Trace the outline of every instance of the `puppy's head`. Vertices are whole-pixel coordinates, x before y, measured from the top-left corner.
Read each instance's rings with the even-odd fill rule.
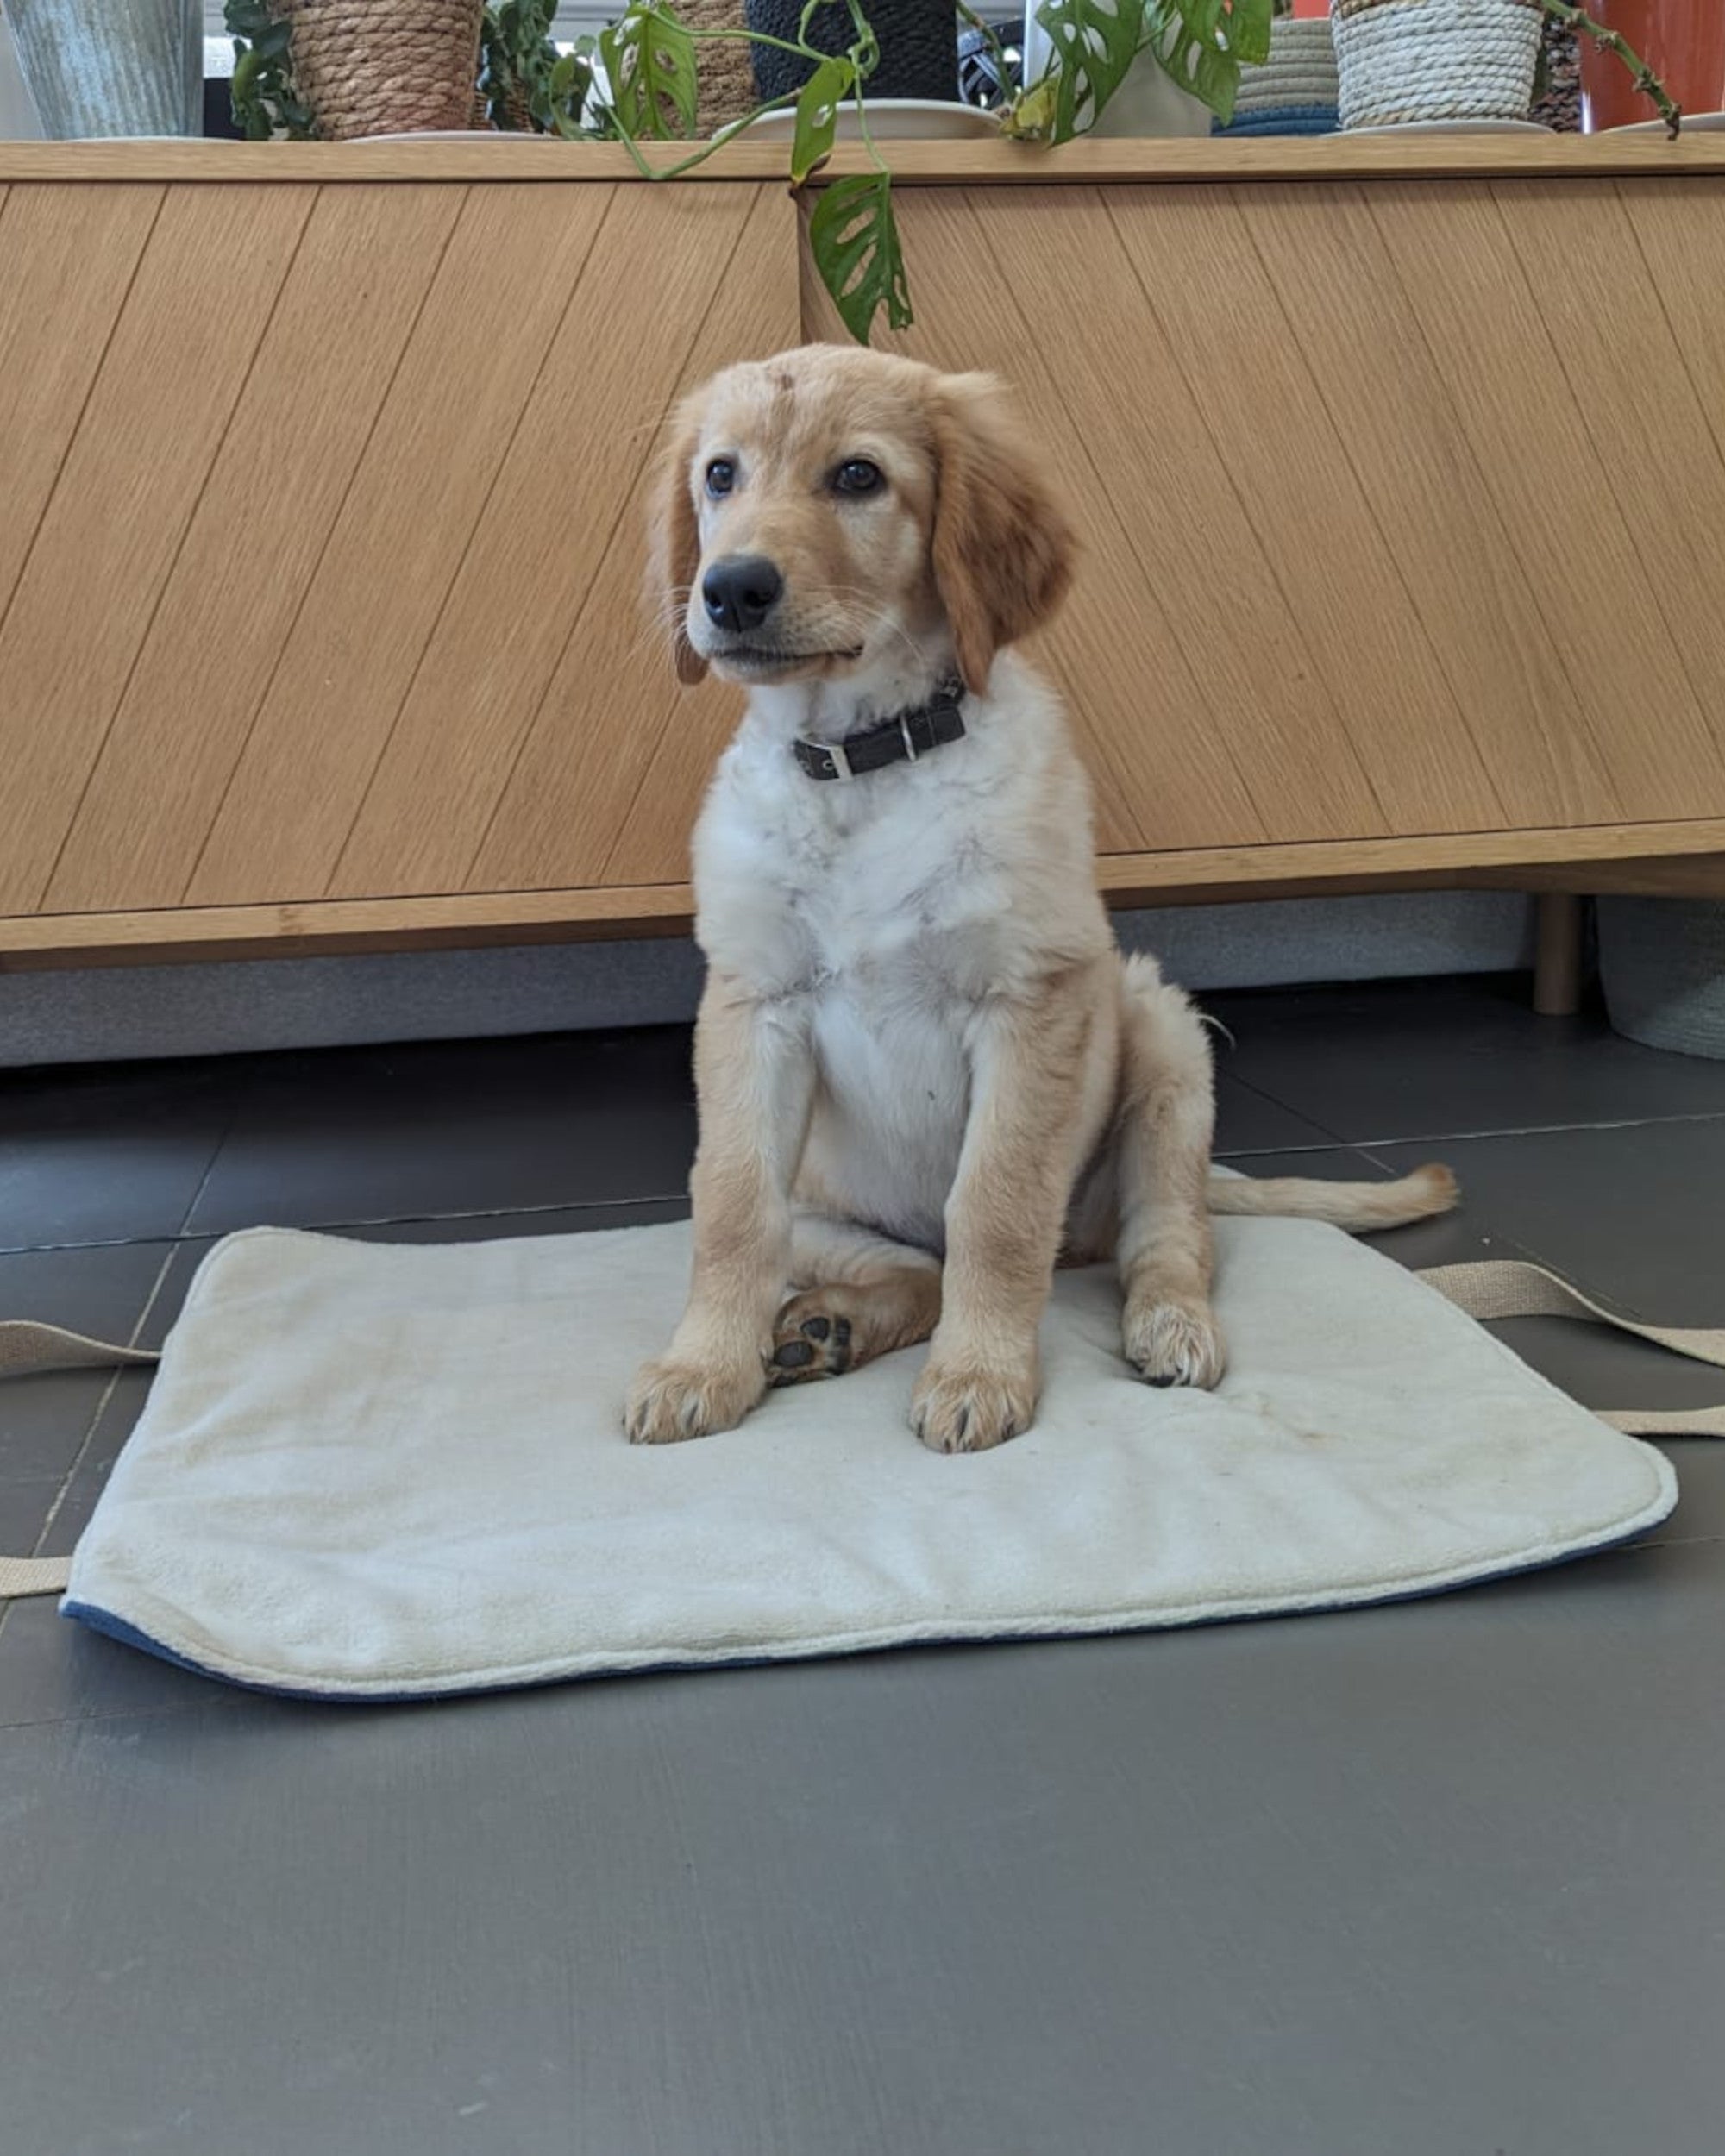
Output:
[[[743,683],[853,676],[945,629],[965,685],[981,693],[998,649],[1029,634],[1055,611],[1070,581],[1073,536],[996,384],[986,375],[944,375],[914,362],[858,348],[817,346],[726,370],[687,401],[678,412],[655,507],[655,583],[674,617],[678,674],[690,683],[712,670]]]

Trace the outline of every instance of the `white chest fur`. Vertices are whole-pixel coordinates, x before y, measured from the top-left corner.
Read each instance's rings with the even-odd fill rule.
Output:
[[[784,731],[751,714],[721,762],[696,833],[695,867],[699,939],[711,963],[802,1020],[819,1071],[820,1099],[811,1142],[824,1181],[880,1225],[925,1243],[934,1241],[963,1142],[976,1014],[992,1000],[1020,993],[1042,974],[1095,951],[1108,933],[1091,881],[1088,795],[1057,709],[1032,675],[1002,660],[988,698],[966,703],[967,736],[925,756],[850,781],[812,781],[796,763]]]

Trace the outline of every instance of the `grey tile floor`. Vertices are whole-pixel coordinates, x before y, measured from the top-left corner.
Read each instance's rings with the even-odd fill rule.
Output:
[[[1716,2156],[1725,2141],[1725,1447],[1674,1445],[1684,1495],[1674,1519],[1641,1546],[1535,1577],[1396,1608],[1198,1632],[610,1683],[431,1708],[316,1709],[241,1695],[81,1633],[42,1601],[13,1606],[0,1626],[0,2148],[16,2156]],[[677,1211],[693,1132],[684,1039],[662,1033],[461,1044],[0,1079],[0,1310],[150,1341],[163,1332],[211,1235],[263,1219],[417,1238],[570,1231]],[[1470,1195],[1458,1218],[1382,1239],[1408,1263],[1527,1251],[1655,1319],[1725,1323],[1725,1067],[1649,1053],[1584,1020],[1535,1019],[1521,982],[1477,981],[1216,998],[1238,1044],[1224,1053],[1221,1149],[1251,1169],[1371,1175],[1433,1153],[1457,1164]],[[0,1394],[0,1547],[68,1549],[147,1390],[132,1374],[14,1380]],[[1719,1377],[1545,1320],[1505,1328],[1521,1351],[1591,1405],[1680,1404],[1718,1395]]]

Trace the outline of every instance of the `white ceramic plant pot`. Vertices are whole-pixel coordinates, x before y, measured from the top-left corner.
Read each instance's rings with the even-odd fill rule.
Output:
[[[1092,132],[1100,136],[1205,136],[1210,132],[1211,115],[1207,106],[1182,90],[1150,55],[1143,54],[1109,103]],[[1034,18],[1038,0],[1030,0],[1026,7],[1023,57],[1023,81],[1032,85],[1046,72],[1054,56],[1051,41]]]
[[[204,6],[196,0],[4,0],[23,73],[45,131],[52,138],[187,135],[202,134]]]
[[[1344,129],[1476,120],[1526,122],[1530,109],[1543,16],[1537,0],[1332,0],[1339,73],[1340,123]]]

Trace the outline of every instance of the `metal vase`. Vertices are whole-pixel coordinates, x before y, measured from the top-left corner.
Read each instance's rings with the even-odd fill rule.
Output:
[[[200,0],[3,0],[22,69],[47,136],[56,139],[113,136],[191,135],[202,134],[204,9]]]

